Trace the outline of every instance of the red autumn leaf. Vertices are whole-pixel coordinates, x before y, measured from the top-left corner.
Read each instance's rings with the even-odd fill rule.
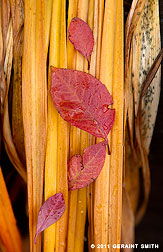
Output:
[[[68,164],[68,182],[69,190],[73,190],[82,188],[88,185],[96,179],[100,173],[105,161],[106,153],[106,143],[104,140],[103,142],[93,145],[85,149],[83,156],[83,159],[81,155],[74,155],[70,160]]]
[[[65,202],[62,193],[58,193],[54,195],[47,199],[40,209],[38,216],[37,227],[37,231],[35,237],[35,242],[36,244],[36,239],[38,234],[47,228],[54,223],[58,221],[63,214],[65,210]]]
[[[68,30],[69,34],[69,39],[74,46],[76,50],[77,50],[87,59],[88,63],[88,70],[89,68],[89,57],[93,51],[94,41],[92,30],[90,28],[87,23],[84,22],[84,21],[77,17],[76,17],[72,19]]]
[[[57,68],[51,67],[51,77],[52,81],[51,88],[51,94],[53,102],[57,110],[60,114],[64,120],[68,121],[70,124],[79,128],[86,131],[94,136],[103,138],[107,141],[107,136],[113,125],[115,116],[115,110],[107,107],[113,103],[112,97],[105,86],[97,79],[91,75],[83,72],[74,70]]]

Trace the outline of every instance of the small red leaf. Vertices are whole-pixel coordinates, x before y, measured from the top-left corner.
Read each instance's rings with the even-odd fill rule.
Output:
[[[73,190],[82,188],[88,185],[96,179],[100,173],[105,161],[106,153],[106,143],[104,140],[103,142],[93,145],[85,149],[83,156],[83,159],[81,155],[74,155],[70,160],[68,164],[68,180],[69,190]]]
[[[78,50],[87,60],[89,65],[89,63],[89,57],[93,51],[94,41],[92,30],[90,28],[87,23],[84,22],[84,21],[77,17],[76,17],[72,19],[68,30],[69,34],[69,39],[74,46],[76,50]],[[89,68],[89,66],[88,65],[88,70]]]
[[[60,114],[64,120],[68,121],[70,124],[79,128],[86,131],[94,136],[104,138],[107,142],[107,136],[113,125],[115,116],[115,110],[107,107],[113,103],[112,97],[105,86],[97,79],[91,75],[83,72],[74,70],[57,68],[51,67],[51,77],[52,81],[51,88],[51,94],[53,102],[57,110]]]
[[[54,223],[58,221],[63,214],[65,210],[65,202],[62,193],[58,193],[54,195],[47,199],[40,209],[38,216],[37,227],[37,231],[35,237],[35,242],[36,244],[36,239],[38,234],[47,228]]]

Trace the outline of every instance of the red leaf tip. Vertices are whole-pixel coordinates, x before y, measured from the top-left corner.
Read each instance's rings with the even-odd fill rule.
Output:
[[[76,17],[71,20],[70,25],[68,30],[69,34],[69,37],[68,37],[70,41],[74,46],[76,50],[77,50],[87,59],[88,63],[88,71],[90,67],[89,58],[91,55],[93,50],[94,44],[94,40],[93,33],[88,24],[81,19],[77,17]]]
[[[63,214],[65,210],[65,203],[64,198],[62,193],[57,193],[46,200],[42,206],[39,211],[37,225],[37,231],[35,237],[35,243],[36,245],[36,240],[39,233],[43,231],[54,223],[58,221],[61,217]]]

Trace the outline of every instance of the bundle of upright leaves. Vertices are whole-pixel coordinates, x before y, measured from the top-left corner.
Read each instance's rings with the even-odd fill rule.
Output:
[[[83,72],[51,67],[51,79],[52,83],[51,88],[51,95],[55,106],[61,116],[67,121],[81,129],[83,129],[97,137],[102,137],[106,140],[101,143],[91,146],[84,151],[83,160],[83,164],[81,163],[83,158],[79,155],[76,155],[71,158],[68,168],[68,181],[69,190],[79,189],[86,186],[97,178],[104,164],[106,152],[106,143],[108,146],[108,141],[107,136],[114,123],[115,111],[108,108],[113,102],[112,98],[105,86],[100,81],[88,74]],[[56,222],[63,213],[60,207],[60,216],[57,215],[57,211],[53,211],[54,217],[49,220],[49,215],[46,214],[47,210],[47,207],[55,210],[56,207],[49,203],[49,197],[40,209],[40,213],[38,217],[37,230],[35,238],[35,242],[38,233],[42,231],[50,225]],[[72,36],[75,41],[75,46],[79,47],[84,56],[89,55],[92,44],[93,38],[87,41],[88,47],[83,46],[81,39],[75,40],[75,36],[79,36],[77,31],[76,34]],[[87,33],[92,35],[91,30],[85,22],[76,18],[76,31],[80,30],[79,22],[86,28],[81,31],[87,31]],[[69,32],[71,36],[71,23],[70,25]],[[56,193],[52,198],[57,196]],[[46,210],[42,213],[42,209]],[[43,222],[43,225],[39,224]],[[73,18],[72,22],[74,22]]]
[[[7,23],[3,22],[5,28],[3,32],[4,50],[7,48],[4,73],[8,83],[10,85],[11,63],[13,59],[13,74],[14,86],[12,114],[12,130],[7,126],[10,126],[8,107],[5,108],[7,112],[3,134],[9,157],[22,176],[26,181],[26,170],[22,167],[25,163],[23,138],[25,137],[25,147],[26,157],[29,212],[29,225],[30,247],[31,251],[41,251],[41,236],[37,237],[37,245],[34,244],[34,236],[36,232],[36,223],[44,192],[45,206],[46,211],[46,200],[57,193],[63,193],[64,200],[60,199],[65,212],[57,222],[46,229],[44,233],[43,249],[45,252],[49,251],[64,252],[65,250],[74,252],[83,250],[87,208],[89,224],[88,229],[88,243],[119,243],[121,230],[121,205],[123,145],[123,0],[91,0],[87,1],[83,0],[50,0],[46,1],[38,0],[30,1],[9,0],[1,2],[8,8],[4,13]],[[112,132],[108,138],[106,127],[111,127],[112,122],[109,126],[105,124],[105,113],[114,119],[114,110],[112,110],[112,99],[105,97],[107,102],[101,109],[102,122],[98,120],[100,117],[90,120],[93,130],[104,139],[98,139],[84,131],[65,122],[54,107],[50,93],[51,83],[51,64],[56,68],[67,68],[86,72],[95,77],[105,84],[110,93],[113,97],[116,116]],[[83,29],[89,31],[89,36],[86,34],[90,44],[83,51],[84,57],[74,49],[78,47],[72,33],[70,36],[74,45],[65,37],[69,35],[67,30],[73,17]],[[101,169],[101,172],[97,179],[86,188],[68,191],[68,174],[73,186],[78,186],[78,179],[71,181],[71,175],[75,170],[77,177],[83,179],[82,187],[96,178]],[[71,158],[77,162],[83,158],[83,165],[74,170],[71,165],[67,172],[67,161]],[[98,170],[89,170],[89,179],[85,181],[85,174],[88,170],[89,164],[100,163]],[[106,155],[106,142],[110,143],[111,156]],[[68,2],[68,22],[66,18],[66,6]],[[80,155],[78,160],[71,156],[77,153]],[[24,136],[21,122],[22,116],[23,112]],[[48,98],[48,111],[46,105],[46,91]],[[82,46],[87,41],[82,34],[83,39]],[[22,49],[23,51],[23,65],[21,65]],[[74,30],[74,23],[73,28],[68,30],[71,34]],[[94,48],[92,40],[92,32],[94,37]],[[9,88],[4,81],[4,88]],[[91,67],[88,71],[88,60]],[[91,26],[86,28],[86,22]],[[24,16],[26,21],[22,25]],[[46,80],[48,79],[48,93]],[[21,83],[22,85],[22,99],[21,96]],[[12,11],[12,23],[10,16]],[[92,105],[97,107],[96,102]],[[45,165],[45,177],[44,173],[44,163]],[[12,8],[10,13],[10,4]],[[64,212],[59,210],[60,214]],[[98,95],[94,94],[97,99]]]

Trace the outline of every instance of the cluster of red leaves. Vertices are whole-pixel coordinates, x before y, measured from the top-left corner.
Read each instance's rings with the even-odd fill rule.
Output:
[[[89,147],[84,150],[83,157],[80,155],[74,155],[68,163],[68,182],[69,190],[73,190],[82,188],[88,185],[96,179],[100,173],[105,161],[106,151],[106,144],[109,151],[108,139],[107,137],[113,125],[115,116],[115,110],[108,108],[113,102],[112,97],[105,86],[96,78],[89,74],[79,71],[51,67],[51,96],[55,107],[63,119],[70,123],[70,124],[88,132],[93,135],[104,139],[104,141]],[[76,17],[72,19],[68,32],[69,32],[69,38],[76,50],[78,50],[87,60],[89,66],[89,57],[93,50],[94,40],[92,32],[89,26],[82,20]],[[57,221],[63,214],[65,210],[65,204],[62,193],[54,195],[46,200],[42,207],[40,209],[38,217],[37,230],[35,241],[38,234]]]

